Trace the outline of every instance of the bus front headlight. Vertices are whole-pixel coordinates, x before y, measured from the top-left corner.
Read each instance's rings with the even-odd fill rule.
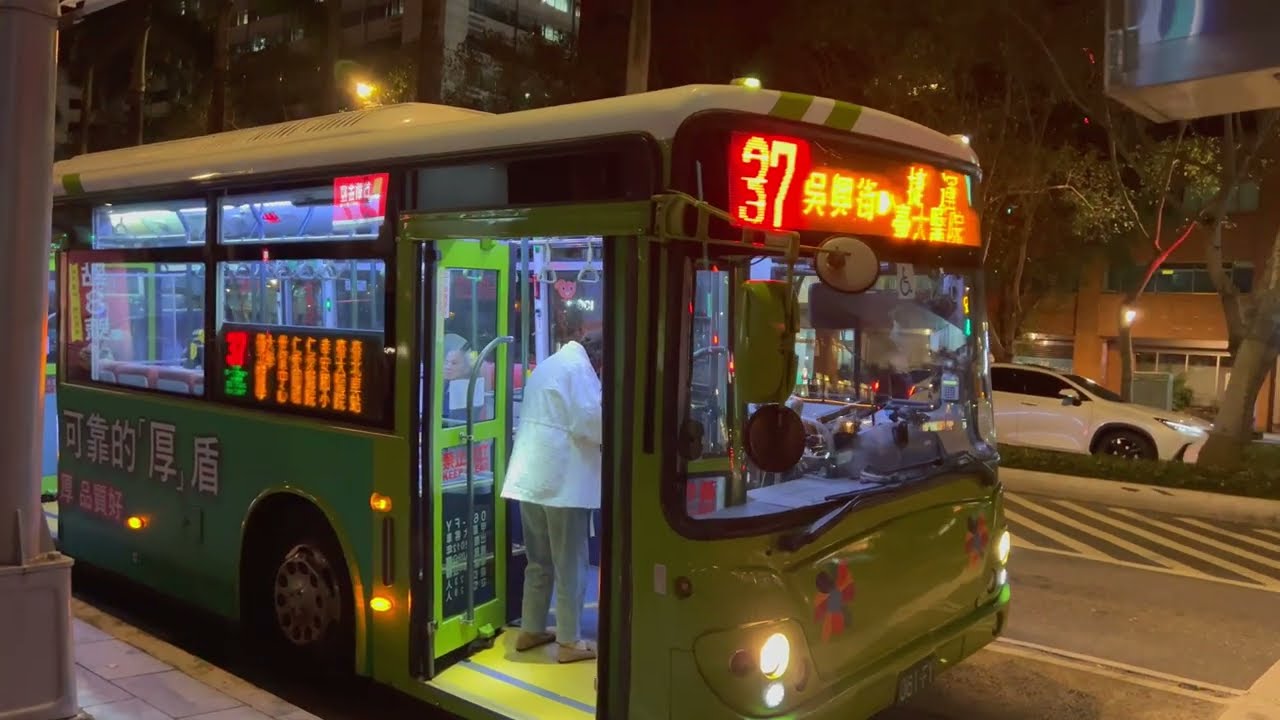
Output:
[[[1011,535],[1008,530],[1004,530],[999,537],[996,547],[997,559],[1001,565],[1007,564],[1011,550]]]
[[[778,679],[784,675],[790,663],[790,655],[791,651],[789,641],[783,633],[774,633],[768,637],[761,647],[759,658],[759,667],[762,673],[769,679]]]

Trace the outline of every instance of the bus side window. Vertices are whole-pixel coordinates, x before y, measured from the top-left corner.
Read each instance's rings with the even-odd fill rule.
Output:
[[[87,381],[187,395],[203,395],[203,357],[191,355],[191,338],[203,330],[205,304],[203,263],[102,263],[76,262],[68,267],[69,322],[67,329],[67,377],[74,381]]]

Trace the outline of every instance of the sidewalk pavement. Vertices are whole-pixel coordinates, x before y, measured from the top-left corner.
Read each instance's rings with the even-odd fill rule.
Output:
[[[316,716],[287,703],[279,698],[113,617],[77,599],[73,599],[72,604],[78,699],[83,710],[98,720],[319,720]]]

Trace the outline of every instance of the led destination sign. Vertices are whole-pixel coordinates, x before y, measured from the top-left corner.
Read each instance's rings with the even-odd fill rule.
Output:
[[[381,366],[383,351],[381,334],[306,328],[283,328],[226,324],[220,334],[221,388],[225,397],[254,405],[286,409],[304,413],[373,421],[381,420],[385,392]]]
[[[909,162],[867,154],[837,154],[804,139],[759,133],[731,132],[728,150],[729,210],[736,224],[744,227],[812,231],[893,238],[915,242],[980,246],[978,215],[972,204],[969,179],[963,174],[918,161]]]

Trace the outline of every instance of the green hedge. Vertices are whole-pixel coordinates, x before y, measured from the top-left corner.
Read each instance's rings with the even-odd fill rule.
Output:
[[[1227,471],[1180,462],[1129,460],[1106,456],[1063,453],[1000,445],[1001,466],[1043,472],[1245,496],[1273,499],[1280,499],[1280,446],[1254,443],[1246,451],[1246,462],[1240,471]]]

